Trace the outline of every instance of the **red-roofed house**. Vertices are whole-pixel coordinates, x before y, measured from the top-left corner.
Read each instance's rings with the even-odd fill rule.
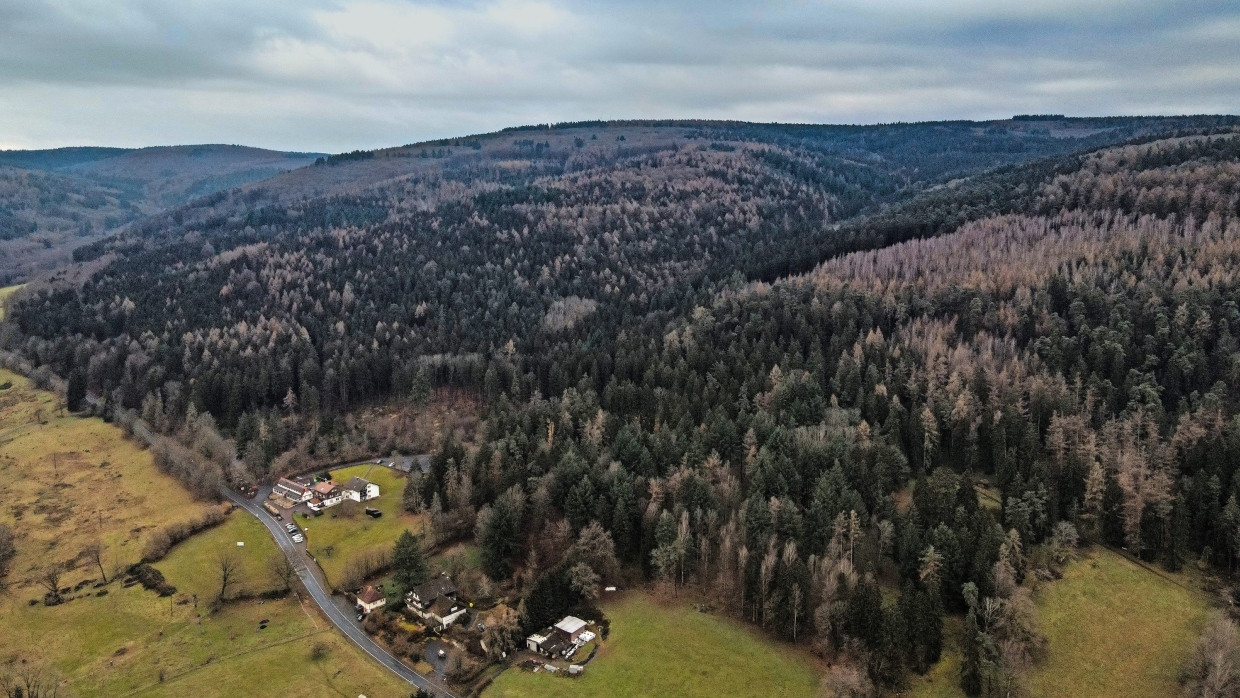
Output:
[[[386,604],[386,596],[381,590],[374,586],[367,585],[357,596],[357,605],[363,612],[368,614],[374,610],[383,606]]]

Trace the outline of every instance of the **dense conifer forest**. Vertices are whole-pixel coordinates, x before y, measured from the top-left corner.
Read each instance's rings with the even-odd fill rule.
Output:
[[[409,510],[429,511],[438,539],[477,539],[486,575],[521,591],[523,622],[534,629],[581,601],[599,575],[705,588],[748,622],[860,668],[869,682],[896,687],[940,660],[944,614],[964,615],[967,640],[960,685],[971,695],[996,692],[1043,649],[1024,574],[1053,575],[1080,540],[1121,547],[1172,571],[1197,560],[1228,577],[1240,559],[1240,351],[1230,325],[1240,321],[1240,136],[1226,119],[1062,119],[845,127],[663,122],[542,127],[326,159],[314,167],[200,200],[77,252],[93,274],[37,284],[16,297],[2,339],[8,349],[67,378],[71,405],[89,396],[139,413],[157,432],[190,434],[202,457],[225,453],[218,477],[266,480],[339,447],[350,410],[391,401],[424,403],[435,388],[470,391],[485,405],[483,427],[468,444],[447,440],[404,495]],[[996,491],[997,514],[978,502],[981,478]],[[206,443],[216,425],[233,443]]]

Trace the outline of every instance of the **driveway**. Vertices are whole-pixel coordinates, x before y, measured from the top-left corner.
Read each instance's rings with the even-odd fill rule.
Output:
[[[235,504],[258,518],[272,535],[281,549],[293,564],[301,581],[321,610],[342,633],[382,665],[408,682],[435,695],[456,698],[439,681],[422,675],[394,657],[362,630],[351,611],[347,612],[336,603],[317,564],[308,558],[303,546],[295,545],[283,528],[283,522],[275,521],[261,506],[271,488],[261,488],[255,499],[248,499],[225,487],[221,489],[221,494]]]

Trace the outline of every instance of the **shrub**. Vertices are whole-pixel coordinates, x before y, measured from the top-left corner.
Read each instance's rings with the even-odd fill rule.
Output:
[[[156,591],[162,597],[170,596],[176,593],[176,588],[166,582],[165,578],[159,570],[146,563],[140,563],[131,568],[130,572],[145,589]]]
[[[329,653],[329,648],[325,643],[317,642],[311,647],[310,657],[311,661],[317,662],[321,661],[327,657]]]

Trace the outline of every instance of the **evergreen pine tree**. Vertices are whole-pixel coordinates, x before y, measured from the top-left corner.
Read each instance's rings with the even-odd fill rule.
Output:
[[[429,576],[429,568],[419,541],[407,529],[398,537],[393,550],[392,559],[393,575],[394,581],[402,597],[411,589],[425,582]]]

